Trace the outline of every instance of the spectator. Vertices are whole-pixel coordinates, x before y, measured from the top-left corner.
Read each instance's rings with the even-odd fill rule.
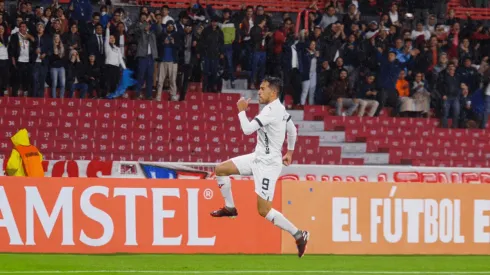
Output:
[[[325,29],[332,24],[336,23],[338,20],[337,16],[335,15],[336,13],[335,7],[333,6],[326,6],[326,13],[322,15],[319,19],[320,19],[320,22],[317,24],[323,29]]]
[[[9,44],[8,37],[6,37],[5,32],[5,27],[2,25],[0,25],[0,69],[2,73],[0,75],[0,96],[8,96],[9,92],[8,91],[9,81],[10,73],[9,75],[10,67],[10,63],[8,50]]]
[[[442,119],[441,123],[443,128],[448,128],[448,122],[447,120],[449,116],[450,110],[452,111],[452,128],[458,128],[459,117],[460,113],[460,104],[461,86],[461,82],[459,78],[456,74],[456,67],[452,66],[448,67],[448,71],[444,78],[443,86],[440,90],[443,96],[442,98],[443,102],[443,110]]]
[[[434,35],[436,30],[437,23],[437,19],[436,15],[431,14],[428,19],[427,23],[424,27],[424,31],[427,31],[431,34],[429,35]]]
[[[332,78],[331,74],[332,72],[330,69],[329,64],[326,60],[321,63],[321,67],[317,75],[317,82],[315,94],[315,104],[324,105],[328,105],[330,100],[331,99],[327,98],[327,94],[326,87],[329,87]]]
[[[369,108],[368,117],[373,117],[379,105],[379,103],[376,99],[378,92],[376,89],[375,79],[375,75],[372,73],[370,73],[365,76],[365,80],[357,85],[357,97],[359,100],[359,105],[358,116],[363,118],[366,108]]]
[[[310,41],[307,45],[309,46],[301,50],[302,66],[302,86],[301,101],[300,103],[303,107],[306,103],[307,97],[309,105],[315,105],[315,93],[317,82],[317,65],[319,60],[320,53],[316,49],[316,41]]]
[[[104,64],[105,60],[105,53],[104,42],[106,38],[103,35],[103,28],[101,24],[97,24],[95,28],[95,34],[91,35],[91,36],[87,45],[88,53],[90,54],[94,54],[96,58],[98,64]]]
[[[397,106],[392,106],[396,109],[395,112],[397,113],[401,112],[403,116],[405,112],[411,111],[411,102],[409,97],[410,95],[410,87],[408,82],[405,78],[406,74],[404,70],[400,70],[399,77],[396,83],[396,89],[398,93],[398,99],[396,105]]]
[[[106,28],[106,27],[109,22],[111,17],[109,13],[108,12],[107,6],[103,5],[100,8],[100,24],[104,27],[102,28]]]
[[[213,92],[217,90],[218,82],[218,69],[219,59],[224,57],[224,37],[223,33],[220,28],[219,30],[218,23],[219,18],[215,17],[211,20],[211,25],[205,28],[202,33],[200,42],[198,44],[198,53],[199,51],[198,59],[201,55],[204,60],[203,70],[204,76],[203,87],[204,91]]]
[[[424,30],[424,25],[423,21],[419,21],[416,25],[416,29],[414,29],[411,33],[411,39],[414,40],[422,39],[426,41],[430,39],[431,35],[430,31],[425,29]]]
[[[69,98],[73,98],[74,92],[75,90],[79,90],[80,94],[80,98],[85,98],[87,94],[88,88],[87,79],[88,73],[86,65],[82,62],[81,62],[79,54],[76,50],[71,50],[69,60],[68,67],[67,80],[68,86],[70,89]]]
[[[265,74],[266,58],[266,39],[273,34],[267,32],[265,27],[266,23],[266,19],[262,17],[261,21],[256,21],[256,23],[250,32],[251,39],[253,46],[253,61],[251,73],[250,84],[250,89],[254,90],[257,83],[261,83],[263,78]]]
[[[32,90],[31,72],[32,72],[31,62],[34,51],[34,46],[32,42],[34,39],[31,35],[27,33],[27,27],[26,23],[22,22],[19,25],[19,31],[11,36],[9,46],[9,57],[11,58],[14,71],[16,76],[12,85],[12,90],[13,94],[19,96],[23,95],[27,96],[28,92]],[[24,93],[19,92],[22,87]],[[31,96],[34,94],[31,91]]]
[[[283,79],[285,88],[290,90],[293,98],[293,105],[298,106],[300,102],[302,84],[301,77],[301,63],[302,61],[300,53],[299,40],[295,35],[289,34],[283,47],[282,61],[283,75]]]
[[[44,23],[38,21],[37,26],[37,34],[34,43],[36,48],[35,51],[35,60],[33,68],[33,97],[44,97],[45,82],[47,77],[49,66],[49,60],[53,52],[53,39],[47,34],[45,34],[45,30]]]
[[[342,22],[346,29],[351,29],[352,24],[355,23],[359,22],[361,14],[360,13],[358,10],[356,5],[354,4],[350,4],[348,7],[348,13],[345,14],[343,18],[343,22]]]
[[[380,66],[378,82],[378,87],[382,90],[377,94],[380,104],[380,105],[375,115],[379,115],[379,113],[384,107],[387,104],[394,108],[392,115],[395,116],[397,115],[398,107],[398,93],[396,89],[396,83],[400,75],[400,71],[405,69],[406,64],[396,60],[396,52],[392,50],[388,54],[388,56],[383,56],[383,49],[379,48],[378,50],[377,57],[380,62]],[[416,55],[420,52],[416,49],[410,51],[410,56]]]
[[[178,69],[178,52],[181,45],[180,38],[174,27],[173,21],[167,21],[167,27],[166,32],[161,36],[158,42],[159,64],[159,71],[157,93],[157,101],[161,101],[161,97],[162,93],[163,85],[168,76],[170,87],[171,101],[178,101],[177,92],[176,80]]]
[[[86,24],[85,29],[84,37],[88,40],[89,39],[93,36],[92,35],[96,34],[96,30],[95,32],[96,26],[100,24],[100,18],[101,16],[99,12],[95,12],[92,16],[92,20]]]
[[[159,53],[157,47],[157,42],[156,35],[150,31],[150,24],[145,22],[143,23],[139,22],[135,28],[134,37],[137,44],[137,50],[136,57],[138,60],[138,71],[137,78],[138,82],[136,86],[136,91],[139,95],[140,99],[143,98],[143,94],[141,94],[141,89],[144,83],[146,83],[146,91],[144,96],[148,99],[152,99],[153,78],[154,72],[154,60],[159,57]],[[157,36],[161,31],[160,27],[157,27]]]
[[[105,53],[105,62],[104,75],[106,86],[107,93],[111,93],[115,92],[119,82],[120,78],[120,67],[126,70],[126,66],[121,54],[119,47],[116,46],[116,40],[114,35],[110,35],[110,27],[111,26],[107,25],[104,45]]]
[[[129,38],[126,31],[124,23],[120,22],[117,25],[115,34],[114,35],[116,38],[116,44],[119,48],[124,59],[126,56],[126,51],[127,45],[129,41]]]
[[[88,91],[91,92],[95,90],[96,94],[95,98],[103,98],[102,90],[100,86],[100,83],[102,72],[100,65],[96,63],[96,58],[95,54],[90,54],[88,58],[87,71],[87,79],[86,79],[88,86]],[[89,96],[91,95],[90,93]]]
[[[466,84],[468,88],[470,93],[471,93],[475,91],[479,88],[480,88],[480,75],[477,70],[476,68],[472,67],[472,62],[470,57],[465,57],[463,60],[463,66],[458,67],[456,72],[459,77],[461,81],[461,82]]]
[[[221,24],[220,22],[220,27],[223,33],[224,37],[224,50],[225,52],[228,76],[232,88],[234,88],[234,82],[235,78],[234,74],[235,70],[235,67],[233,63],[233,44],[235,40],[236,36],[236,27],[235,23],[231,19],[231,10],[227,9],[223,9],[223,20]]]
[[[177,24],[176,25],[176,29],[179,34],[183,35],[184,33],[185,26],[190,25],[192,26],[190,22],[190,19],[186,12],[187,11],[182,11],[179,15],[179,20]],[[212,5],[208,5],[208,6],[212,8]],[[226,9],[223,12],[224,15]],[[230,17],[231,15],[231,10],[230,12]]]
[[[273,61],[272,65],[273,69],[273,75],[280,77],[283,77],[284,75],[282,64],[283,50],[284,45],[286,42],[286,38],[292,33],[293,29],[293,24],[292,19],[288,18],[284,20],[282,28],[275,31],[273,35]],[[320,31],[321,34],[321,28]]]
[[[467,85],[463,83],[461,86],[460,113],[460,119],[459,124],[461,128],[468,128],[467,123],[471,120],[477,120],[477,118],[474,112],[473,113],[471,97],[469,95],[469,89]]]
[[[192,32],[192,26],[188,22],[184,29],[184,34],[182,44],[183,51],[179,51],[179,68],[182,73],[182,79],[180,89],[180,101],[184,101],[188,88],[188,84],[190,80],[192,71],[197,61],[196,56],[196,49],[197,41],[195,37]]]
[[[51,94],[52,98],[56,98],[57,92],[56,94],[56,90],[58,83],[58,79],[60,86],[60,98],[64,98],[65,90],[66,74],[65,70],[67,55],[65,47],[62,42],[60,35],[56,34],[53,37],[53,53],[50,57],[50,70],[52,83],[51,84],[51,90],[52,88]]]
[[[266,21],[265,26],[265,31],[268,32],[272,29],[272,17],[267,14],[265,14],[265,11],[264,6],[260,5],[259,4],[256,8],[256,13],[255,18],[256,22],[260,22],[263,20],[265,20]]]
[[[430,109],[430,94],[424,81],[423,74],[419,72],[415,74],[415,78],[408,88],[408,82],[405,78],[405,71],[400,71],[400,77],[397,83],[397,89],[399,93],[400,99],[400,112],[405,116],[412,116],[427,115]]]
[[[468,38],[464,38],[461,44],[460,45],[458,55],[459,59],[463,62],[467,57],[470,61],[470,65],[475,55],[473,50],[470,45],[470,42]]]
[[[428,89],[428,85],[424,78],[424,74],[420,72],[415,74],[415,79],[412,83],[410,90],[411,97],[413,101],[413,107],[412,112],[419,112],[421,115],[428,116],[430,111],[430,93]]]
[[[348,82],[348,74],[345,69],[340,71],[339,78],[332,83],[329,87],[327,92],[330,99],[330,104],[336,108],[336,116],[351,116],[356,110],[359,105],[359,100],[355,98],[355,96]],[[342,110],[343,108],[348,108],[344,113]]]
[[[438,63],[434,68],[432,72],[432,77],[431,75],[432,83],[431,88],[433,89],[437,89],[436,85],[437,83],[441,73],[446,70],[448,63],[448,57],[446,53],[444,52],[440,54],[438,61]]]
[[[75,50],[79,53],[82,53],[81,40],[80,34],[79,34],[78,30],[78,26],[76,23],[72,23],[71,25],[70,23],[70,31],[64,34],[62,38],[65,45],[65,47],[68,51]]]
[[[480,125],[479,129],[486,129],[486,126],[488,121],[488,117],[490,113],[490,82],[487,78],[487,80],[484,84],[482,91],[482,92],[484,96],[484,108],[482,116],[483,116]]]
[[[161,10],[162,16],[162,24],[166,25],[169,21],[170,21],[174,22],[175,20],[169,15],[169,11],[170,11],[168,6],[166,5],[164,5]]]
[[[398,10],[398,6],[396,3],[392,3],[392,4],[388,13],[390,21],[390,24],[396,26],[394,27],[399,27],[403,26],[401,24],[403,18],[402,17],[399,13]]]

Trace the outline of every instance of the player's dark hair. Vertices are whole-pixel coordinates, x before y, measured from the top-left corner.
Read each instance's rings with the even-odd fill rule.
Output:
[[[277,92],[279,96],[281,92],[282,83],[282,80],[279,78],[278,77],[266,76],[263,81],[268,83],[270,88],[276,92]]]

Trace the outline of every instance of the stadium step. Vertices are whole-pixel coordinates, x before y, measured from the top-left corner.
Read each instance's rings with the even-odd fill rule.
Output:
[[[367,145],[366,143],[336,143],[328,142],[324,142],[319,144],[322,147],[340,147],[342,148],[342,152],[347,153],[366,153]]]
[[[301,136],[319,136],[320,140],[320,143],[325,142],[333,142],[340,143],[345,142],[345,132],[343,131],[331,131],[327,132],[323,131],[320,131],[316,132],[299,132],[298,135]]]
[[[385,165],[389,164],[389,157],[390,159],[389,153],[346,153],[342,152],[341,158],[360,158],[364,159],[364,164],[367,165]]]
[[[307,121],[299,120],[301,121],[293,120],[296,126],[297,124],[298,128],[298,132],[315,132],[324,131],[324,122],[322,121]]]

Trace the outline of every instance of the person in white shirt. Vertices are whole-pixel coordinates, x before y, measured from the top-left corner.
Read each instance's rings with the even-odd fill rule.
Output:
[[[112,93],[115,91],[119,83],[120,77],[120,67],[126,70],[126,66],[123,57],[119,48],[116,44],[116,40],[115,36],[110,34],[110,25],[108,24],[106,29],[106,33],[104,46],[105,52],[105,61],[104,76],[107,90],[107,94]]]
[[[166,25],[168,21],[176,21],[170,16],[169,15],[169,7],[166,5],[164,5],[161,10],[162,14],[162,24]]]
[[[14,95],[25,95],[25,97],[30,90],[32,96],[32,77],[31,73],[32,69],[31,62],[31,56],[34,52],[33,43],[34,37],[27,32],[27,26],[25,22],[21,22],[18,26],[20,31],[10,36],[9,53],[16,76],[12,84],[12,91]]]
[[[423,22],[418,22],[416,25],[416,29],[412,30],[411,37],[412,40],[416,40],[419,36],[423,36],[425,41],[427,41],[429,40],[431,35],[430,31],[426,30],[424,30],[424,26]]]
[[[241,128],[246,136],[257,132],[258,141],[254,152],[249,154],[236,157],[219,164],[215,169],[218,185],[225,201],[225,207],[210,213],[212,217],[236,217],[238,213],[232,196],[230,175],[253,175],[257,197],[257,205],[259,214],[280,228],[290,233],[296,240],[299,258],[304,255],[309,237],[309,233],[298,229],[278,211],[272,208],[272,203],[276,182],[282,170],[282,165],[288,166],[291,162],[297,135],[296,127],[279,99],[282,79],[274,77],[266,77],[261,84],[258,92],[260,104],[266,104],[258,116],[249,122],[245,112],[251,99],[246,100],[242,97],[237,104]],[[286,133],[288,137],[287,153],[283,157],[281,152]]]

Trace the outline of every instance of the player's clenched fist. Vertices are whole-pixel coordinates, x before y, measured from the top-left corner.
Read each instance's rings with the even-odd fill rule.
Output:
[[[239,112],[244,111],[246,110],[251,99],[250,98],[246,99],[243,97],[241,97],[237,103],[237,105]]]
[[[283,157],[283,165],[288,166],[291,164],[292,160],[292,152],[290,152],[288,151]]]

